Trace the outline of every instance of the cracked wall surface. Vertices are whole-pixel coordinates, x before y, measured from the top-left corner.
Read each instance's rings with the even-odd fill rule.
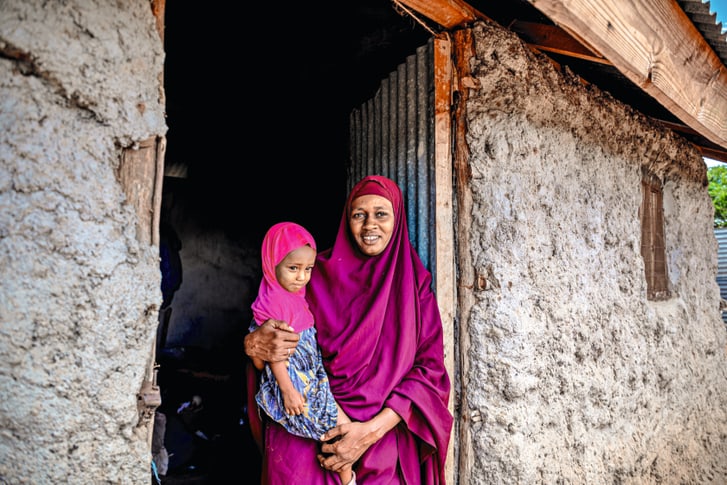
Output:
[[[140,422],[136,399],[149,364],[157,320],[156,309],[161,302],[158,247],[137,242],[136,215],[116,178],[123,150],[151,137],[162,136],[166,133],[162,95],[163,48],[148,1],[111,2],[84,0],[66,2],[0,1],[0,305],[0,386],[4,397],[0,406],[0,483],[148,483],[150,474],[149,424]]]
[[[566,72],[560,72],[544,58],[527,49],[515,35],[485,22],[474,27],[475,57],[469,62],[478,86],[469,90],[466,110],[471,177],[461,189],[467,192],[472,203],[457,215],[469,221],[469,246],[459,249],[467,270],[489,281],[476,287],[470,305],[459,309],[462,320],[462,396],[460,476],[469,484],[544,483],[724,483],[727,479],[727,372],[725,327],[719,311],[720,295],[716,282],[717,244],[713,232],[713,210],[706,186],[706,168],[699,154],[688,143]],[[642,167],[664,182],[664,210],[668,273],[672,297],[666,301],[648,301],[640,245],[640,218]]]

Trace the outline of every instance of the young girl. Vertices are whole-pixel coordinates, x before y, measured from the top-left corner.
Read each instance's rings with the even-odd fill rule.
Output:
[[[261,371],[260,388],[256,395],[258,406],[273,420],[295,435],[318,440],[329,428],[351,421],[334,400],[317,342],[313,316],[305,299],[305,288],[310,279],[317,253],[314,239],[307,230],[295,223],[283,222],[271,226],[264,238],[261,251],[263,276],[257,297],[252,306],[254,320],[250,328],[251,332],[270,318],[285,321],[301,335],[295,351],[290,354],[287,361],[269,363],[253,358],[254,365]],[[342,484],[355,485],[355,477],[350,466],[339,473]]]

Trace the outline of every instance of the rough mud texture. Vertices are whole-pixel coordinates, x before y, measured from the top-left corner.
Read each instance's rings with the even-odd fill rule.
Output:
[[[0,1],[0,331],[0,390],[0,482],[11,484],[101,483],[134,484],[150,482],[150,450],[147,440],[148,426],[138,423],[137,398],[149,361],[156,325],[156,308],[161,303],[158,248],[136,242],[136,215],[124,195],[116,175],[123,148],[166,132],[160,85],[163,68],[163,50],[148,0],[113,2],[86,0],[51,2],[36,0]]]
[[[705,163],[690,145],[613,100],[608,94],[586,86],[530,51],[512,34],[484,23],[475,26],[476,56],[470,63],[479,88],[470,90],[467,113],[471,176],[466,187],[473,203],[457,216],[471,219],[470,247],[466,249],[474,272],[489,283],[478,290],[471,308],[462,308],[462,360],[468,363],[463,377],[462,456],[456,472],[467,484],[682,484],[727,483],[727,370],[725,327],[719,312],[719,290],[715,282],[717,245],[712,228],[713,209],[705,186]],[[641,179],[644,165],[664,181],[664,207],[668,270],[672,297],[665,302],[648,301],[640,245]]]

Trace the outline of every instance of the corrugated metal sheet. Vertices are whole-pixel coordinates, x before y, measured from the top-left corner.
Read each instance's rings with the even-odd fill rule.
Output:
[[[720,294],[722,299],[727,300],[727,228],[719,228],[713,230],[718,243],[718,261],[717,282],[720,289]],[[727,325],[727,312],[723,310],[722,315],[723,320]]]
[[[373,174],[386,176],[396,181],[402,190],[407,210],[407,218],[411,240],[426,267],[435,274],[434,199],[434,132],[433,45],[431,39],[427,44],[419,48],[383,80],[375,96],[350,114],[350,164],[348,176],[348,190],[364,176]]]
[[[701,0],[678,0],[678,3],[703,36],[706,41],[712,48],[721,60],[727,67],[727,32],[723,27],[721,22],[717,22],[716,14],[711,12],[711,6],[709,1],[704,2]]]
[[[718,251],[718,270],[717,275],[718,279],[723,278],[727,281],[727,228],[718,228],[713,230],[719,246]]]

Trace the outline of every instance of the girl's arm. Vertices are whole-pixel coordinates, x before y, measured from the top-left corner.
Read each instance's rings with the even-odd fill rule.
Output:
[[[296,390],[288,373],[288,363],[284,361],[280,362],[274,362],[269,364],[282,394],[286,413],[290,415],[299,415],[304,412],[305,402],[305,398]]]

